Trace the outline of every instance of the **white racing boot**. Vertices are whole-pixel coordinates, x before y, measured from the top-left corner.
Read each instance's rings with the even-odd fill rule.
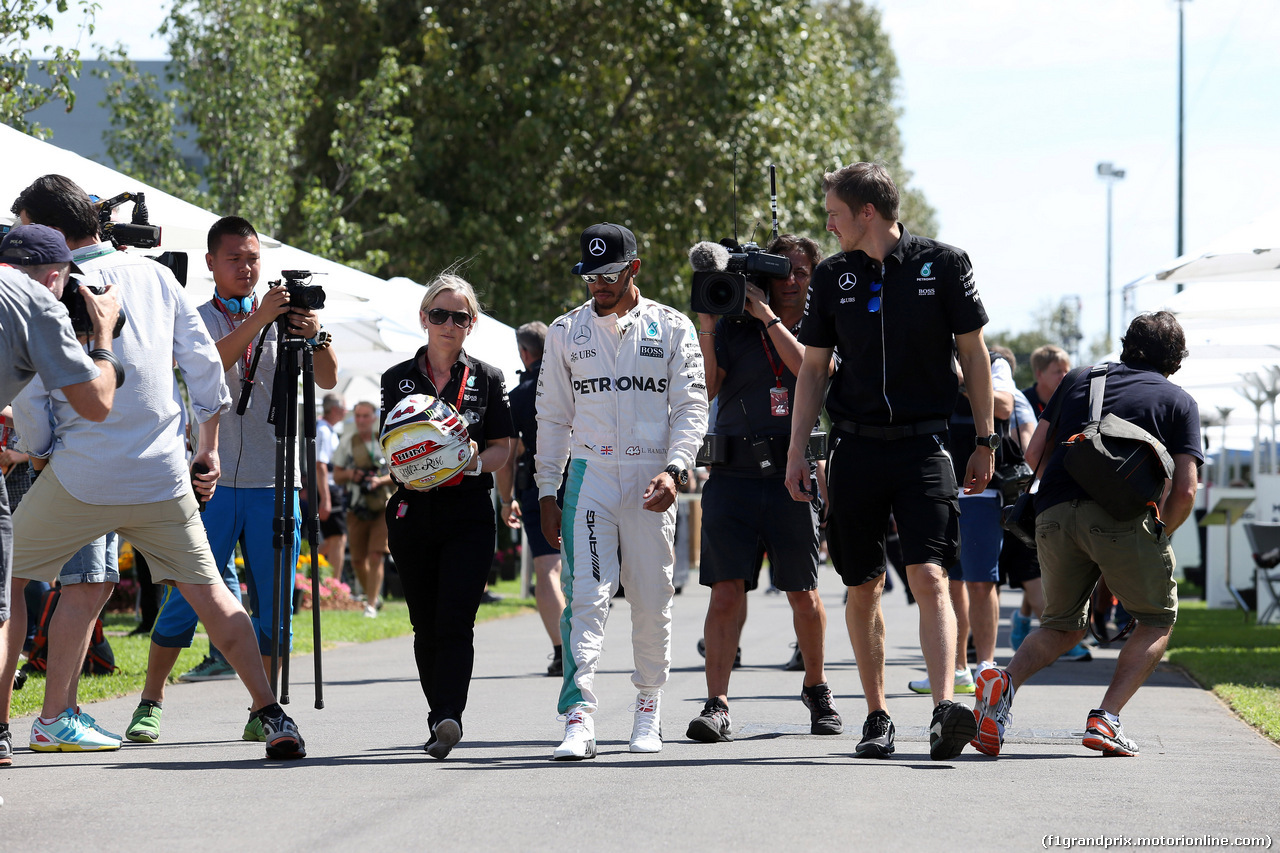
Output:
[[[629,748],[632,753],[656,753],[661,751],[662,747],[660,715],[660,707],[661,689],[651,693],[639,692],[634,709],[634,722]]]
[[[585,705],[574,705],[565,716],[566,724],[564,741],[553,751],[553,760],[562,760],[569,761],[591,759],[595,758],[597,754],[593,720],[590,712]]]

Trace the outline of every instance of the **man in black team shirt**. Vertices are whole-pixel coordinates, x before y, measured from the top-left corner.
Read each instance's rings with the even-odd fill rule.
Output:
[[[797,383],[786,482],[795,500],[810,500],[813,492],[803,454],[805,436],[822,403],[832,351],[837,347],[842,355],[825,402],[833,425],[827,472],[830,506],[829,545],[834,564],[849,589],[845,616],[869,710],[857,756],[884,759],[894,752],[894,727],[886,711],[884,680],[884,623],[880,603],[886,565],[885,534],[890,511],[897,522],[911,589],[919,604],[921,644],[935,703],[930,728],[930,756],[936,760],[954,759],[977,731],[973,713],[952,701],[956,626],[945,568],[955,562],[958,542],[958,485],[943,440],[960,385],[952,362],[954,351],[964,372],[977,435],[962,485],[965,493],[981,494],[992,474],[998,435],[994,435],[990,361],[981,330],[987,321],[967,255],[959,249],[910,234],[898,220],[898,191],[886,170],[877,164],[856,163],[824,176],[828,225],[843,249],[815,269],[799,339],[806,347]]]

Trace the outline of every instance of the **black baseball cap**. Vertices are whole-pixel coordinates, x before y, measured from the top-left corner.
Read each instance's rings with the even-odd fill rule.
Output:
[[[67,263],[71,264],[71,271],[77,274],[82,273],[73,260],[62,233],[48,226],[32,224],[14,227],[0,241],[0,262],[16,266],[36,266]]]
[[[592,226],[583,231],[580,238],[582,261],[573,267],[572,274],[579,275],[607,274],[621,271],[638,257],[637,244],[634,234],[626,227],[606,222]]]

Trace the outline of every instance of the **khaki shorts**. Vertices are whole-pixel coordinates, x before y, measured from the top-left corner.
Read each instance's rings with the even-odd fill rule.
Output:
[[[352,513],[348,513],[347,521],[348,545],[352,562],[359,563],[370,554],[384,555],[389,554],[387,525],[385,516],[381,513],[372,519],[366,520],[360,519]]]
[[[180,497],[159,502],[131,505],[95,505],[81,502],[67,492],[50,468],[45,469],[22,501],[14,517],[14,577],[53,583],[66,561],[88,543],[114,530],[146,556],[154,583],[222,584],[199,516],[198,503],[190,491]]]
[[[1100,574],[1126,611],[1146,627],[1171,627],[1176,621],[1178,603],[1174,572],[1174,557],[1168,536],[1162,532],[1157,535],[1154,518],[1150,512],[1127,522],[1119,522],[1093,501],[1079,500],[1056,504],[1036,517],[1036,539],[1045,603],[1041,626],[1062,631],[1078,631],[1087,627],[1089,598]]]

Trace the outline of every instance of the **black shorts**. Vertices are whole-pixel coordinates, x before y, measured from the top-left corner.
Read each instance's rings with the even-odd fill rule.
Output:
[[[891,511],[896,522],[905,566],[928,563],[947,568],[957,561],[959,541],[959,508],[958,491],[952,462],[938,435],[922,435],[893,441],[851,436],[835,430],[827,466],[829,509],[827,535],[832,561],[847,586],[856,586],[877,579],[886,569],[885,538]]]
[[[328,519],[320,521],[320,533],[323,538],[343,535],[347,534],[346,515],[346,489],[330,483],[329,488],[331,503],[331,511]]]
[[[1006,531],[999,561],[1001,582],[1012,588],[1022,588],[1027,581],[1040,579],[1041,573],[1037,552],[1023,544],[1018,538]]]
[[[713,471],[702,492],[702,523],[699,582],[706,586],[729,580],[743,580],[748,590],[756,588],[763,554],[767,552],[774,586],[783,591],[805,591],[816,589],[819,551],[816,510],[813,504],[792,500],[782,478],[740,477]]]
[[[536,486],[520,492],[518,496],[521,510],[521,519],[528,541],[531,554],[534,558],[555,554],[559,555],[561,551],[549,543],[542,531],[540,507],[538,496],[538,490]],[[557,496],[557,503],[563,506],[563,484],[561,490]]]

